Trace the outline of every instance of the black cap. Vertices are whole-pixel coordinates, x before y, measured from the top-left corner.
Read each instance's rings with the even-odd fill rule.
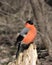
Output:
[[[25,22],[30,24],[33,25],[33,23],[30,19],[29,21]]]

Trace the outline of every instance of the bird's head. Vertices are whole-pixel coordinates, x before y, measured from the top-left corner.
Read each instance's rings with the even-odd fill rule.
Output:
[[[31,25],[33,25],[33,21],[29,20],[24,24],[28,24],[27,23]]]

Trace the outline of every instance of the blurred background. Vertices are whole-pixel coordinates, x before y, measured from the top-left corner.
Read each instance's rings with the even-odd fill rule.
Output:
[[[22,28],[23,30],[24,24],[27,20],[33,19],[31,20],[33,21],[35,26],[36,26],[37,30],[37,36],[35,40],[35,44],[37,45],[38,55],[39,59],[42,63],[43,65],[47,65],[45,64],[50,65],[52,64],[52,62],[49,61],[49,62],[46,61],[50,58],[48,56],[52,57],[52,1],[50,0],[0,0],[0,65],[6,65],[11,61],[15,60],[16,48],[14,45],[15,42],[18,34],[21,30]]]

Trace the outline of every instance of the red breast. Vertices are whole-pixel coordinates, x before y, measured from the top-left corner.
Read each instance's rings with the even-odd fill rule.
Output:
[[[29,31],[25,37],[22,41],[26,44],[31,44],[29,43],[33,42],[36,37],[37,33],[36,27],[33,25],[31,25],[27,23],[26,22],[25,27],[29,29]]]

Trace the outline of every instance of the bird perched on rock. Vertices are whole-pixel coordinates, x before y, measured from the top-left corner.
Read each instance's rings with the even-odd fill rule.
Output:
[[[15,41],[15,46],[19,46],[18,47],[16,55],[16,59],[21,51],[22,52],[28,48],[29,46],[34,40],[36,38],[37,32],[36,28],[31,20],[29,22],[28,20],[25,24],[25,28],[20,32],[18,37],[17,38],[16,43]]]

